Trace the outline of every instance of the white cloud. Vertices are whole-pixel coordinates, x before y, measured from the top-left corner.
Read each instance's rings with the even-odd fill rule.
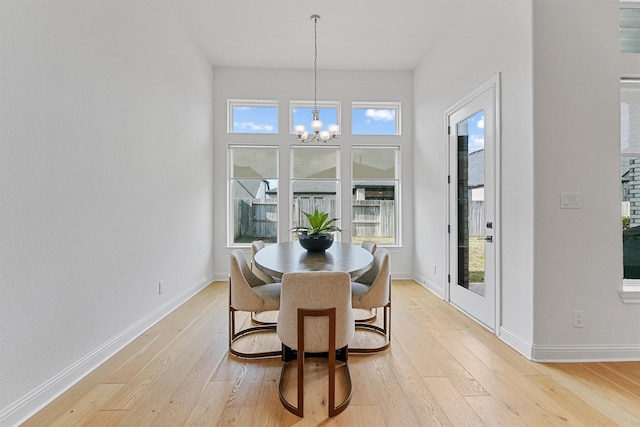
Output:
[[[367,109],[365,114],[367,118],[371,119],[375,121],[391,121],[395,120],[395,110],[371,109]]]
[[[470,136],[469,141],[469,147],[468,152],[471,153],[484,148],[484,137],[474,136]]]
[[[478,119],[477,126],[480,129],[484,129],[484,117],[479,120]]]
[[[233,126],[238,127],[243,130],[260,131],[271,131],[275,130],[273,125],[263,124],[258,124],[251,122],[235,122]]]

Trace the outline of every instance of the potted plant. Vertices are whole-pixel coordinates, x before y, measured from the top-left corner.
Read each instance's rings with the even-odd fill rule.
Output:
[[[339,219],[337,218],[329,219],[329,214],[325,212],[320,212],[317,207],[312,214],[301,211],[306,217],[310,226],[298,226],[291,229],[292,231],[297,232],[300,243],[307,251],[314,252],[322,252],[329,248],[333,242],[333,233],[337,231],[339,232],[343,231],[333,223]]]

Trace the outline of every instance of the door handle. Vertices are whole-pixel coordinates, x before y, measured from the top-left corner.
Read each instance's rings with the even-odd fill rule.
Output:
[[[484,239],[485,241],[490,243],[493,242],[493,236],[486,236]]]

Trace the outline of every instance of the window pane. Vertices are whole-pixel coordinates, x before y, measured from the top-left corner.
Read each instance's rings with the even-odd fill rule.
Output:
[[[230,119],[229,133],[236,133],[259,134],[278,134],[278,106],[265,102],[266,105],[253,105],[249,102],[233,101],[229,100],[228,104]]]
[[[277,242],[278,216],[277,194],[278,180],[277,167],[278,149],[273,147],[229,147],[230,174],[229,179],[229,198],[230,232],[229,239],[232,245],[241,244],[247,244],[255,240],[262,240],[266,242]]]
[[[399,181],[397,177],[399,173],[398,169],[399,149],[394,147],[362,147],[352,150],[352,243],[360,243],[365,240],[373,240],[380,244],[398,244],[397,229],[398,206],[396,196],[398,192]]]
[[[625,279],[640,279],[640,157],[622,157],[621,165],[622,201],[623,254],[624,276]]]
[[[352,155],[352,167],[353,179],[379,178],[396,179],[396,161],[397,149],[354,149]]]
[[[352,243],[360,243],[365,240],[371,240],[381,244],[396,244],[396,202],[395,198],[396,192],[396,181],[354,181],[352,188],[353,193],[352,202]]]
[[[640,53],[640,8],[621,8],[620,11],[619,23],[620,51],[630,53]]]
[[[245,179],[231,181],[233,223],[233,244],[249,243],[255,240],[262,240],[266,242],[277,242],[277,221],[278,217],[277,206],[277,180],[266,180]]]
[[[620,107],[621,129],[621,152],[631,154],[636,153],[640,153],[640,84],[636,87],[632,83],[621,89],[621,103]]]
[[[274,178],[278,176],[277,171],[278,164],[277,159],[278,150],[271,148],[239,148],[237,147],[230,150],[232,177],[239,178]]]
[[[396,121],[397,111],[395,108],[352,108],[352,135],[395,135],[399,134]]]
[[[292,163],[293,167],[292,178],[307,178],[312,179],[333,178],[337,178],[338,153],[338,149],[326,149],[301,147],[292,149]]]

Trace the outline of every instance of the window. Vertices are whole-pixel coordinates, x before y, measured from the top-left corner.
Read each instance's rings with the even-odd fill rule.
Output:
[[[623,259],[623,291],[621,295],[624,302],[640,302],[636,295],[640,288],[640,81],[636,79],[622,79],[620,96],[621,140],[621,166],[620,173],[622,209]]]
[[[239,100],[229,99],[227,107],[228,122],[227,133],[260,134],[278,134],[278,101],[257,101]]]
[[[626,4],[620,8],[619,17],[619,33],[620,51],[626,53],[640,53],[640,9],[638,5]]]
[[[401,135],[400,109],[400,103],[376,103],[352,102],[352,135]]]
[[[292,147],[291,151],[292,203],[292,227],[309,225],[303,212],[312,213],[316,207],[319,211],[329,213],[329,218],[338,218],[340,210],[338,203],[339,199],[339,160],[340,156],[339,147]],[[336,234],[335,239],[339,240],[340,236]],[[339,227],[340,220],[336,222]]]
[[[381,244],[398,245],[398,222],[399,166],[399,147],[354,147],[352,154],[352,243],[360,243],[365,240],[372,240]]]
[[[290,101],[290,133],[295,135],[295,126],[302,125],[309,131],[311,130],[312,115],[314,108],[313,102],[303,101]],[[328,126],[334,124],[340,125],[340,102],[317,102],[317,106],[319,111],[319,116],[323,125],[321,130],[328,130]]]
[[[278,148],[272,147],[229,146],[229,218],[230,224],[228,228],[230,233],[229,242],[233,245],[244,245],[256,240],[262,240],[266,242],[277,242],[277,230],[278,210],[277,197],[278,175]]]

